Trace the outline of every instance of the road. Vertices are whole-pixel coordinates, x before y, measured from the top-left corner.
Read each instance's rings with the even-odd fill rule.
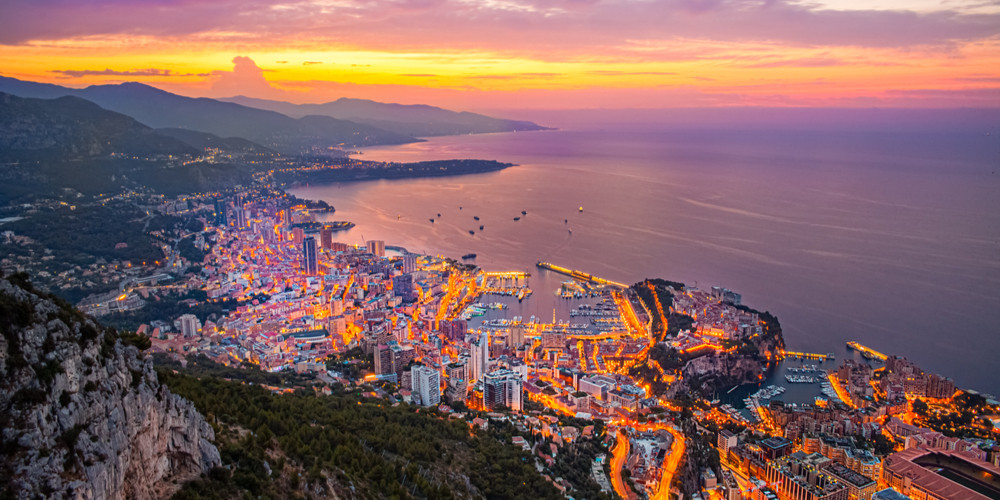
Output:
[[[673,439],[669,455],[665,458],[662,470],[662,474],[658,489],[656,493],[652,498],[654,500],[665,499],[669,499],[670,485],[673,477],[677,470],[684,455],[686,446],[684,436],[676,429],[671,426],[665,426],[665,429],[672,433]]]
[[[630,448],[629,440],[626,434],[622,431],[618,431],[616,444],[612,451],[612,456],[610,473],[613,487],[615,491],[621,498],[632,499],[638,497],[631,488],[627,487],[622,477],[622,468],[629,454]]]

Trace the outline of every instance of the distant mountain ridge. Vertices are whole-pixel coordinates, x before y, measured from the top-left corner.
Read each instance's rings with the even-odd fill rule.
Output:
[[[254,98],[243,96],[219,99],[220,100],[273,111],[296,117],[311,115],[320,115],[372,125],[382,129],[413,136],[453,135],[458,134],[547,130],[547,128],[528,121],[522,121],[497,118],[470,112],[458,112],[423,104],[407,105],[352,98],[342,98],[322,104],[295,104],[287,102]]]
[[[89,158],[117,153],[141,156],[197,154],[198,150],[180,139],[160,134],[128,116],[104,109],[94,103],[77,97],[67,96],[51,99],[23,98],[0,92],[0,159],[9,161],[16,160],[73,159]]]
[[[207,98],[192,98],[170,93],[141,83],[129,82],[116,85],[98,85],[77,89],[0,77],[0,91],[23,97],[50,99],[69,95],[89,100],[106,109],[127,115],[152,128],[178,128],[210,133],[222,137],[240,137],[287,154],[296,154],[316,148],[400,144],[419,141],[413,137],[380,129],[370,125],[332,118],[327,116],[311,116],[297,119],[275,112]]]

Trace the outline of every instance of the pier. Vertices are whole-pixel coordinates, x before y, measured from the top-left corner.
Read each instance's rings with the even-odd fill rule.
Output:
[[[628,285],[621,283],[596,277],[588,273],[570,269],[559,266],[546,262],[539,261],[535,264],[541,268],[556,272],[562,274],[570,276],[578,280],[600,284],[614,286],[622,288],[628,288]]]
[[[809,353],[805,352],[785,351],[781,351],[780,355],[784,358],[789,358],[810,359],[822,361],[826,361],[828,359],[832,359],[832,356],[827,354]]]
[[[865,346],[855,341],[848,341],[846,346],[861,353],[865,357],[869,359],[875,359],[884,362],[888,356],[880,352]]]

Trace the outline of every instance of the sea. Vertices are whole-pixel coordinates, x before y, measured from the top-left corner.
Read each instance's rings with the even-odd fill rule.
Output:
[[[628,284],[656,276],[703,288],[722,286],[742,294],[743,304],[778,315],[789,350],[850,356],[844,344],[852,340],[882,352],[908,357],[926,370],[952,377],[960,387],[1000,394],[1000,135],[986,131],[882,131],[693,129],[617,124],[568,127],[548,131],[449,136],[406,145],[363,149],[357,158],[401,162],[459,158],[491,159],[517,164],[501,171],[466,176],[381,180],[300,186],[290,191],[300,197],[326,200],[337,209],[327,219],[354,221],[356,228],[337,234],[338,240],[355,244],[371,238],[421,253],[455,257],[475,252],[475,263],[487,270],[528,270],[534,294],[507,314],[567,319],[571,304],[553,294],[566,277],[534,267],[544,261]]]

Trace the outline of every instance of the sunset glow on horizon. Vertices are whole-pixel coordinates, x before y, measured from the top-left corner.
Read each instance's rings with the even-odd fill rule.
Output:
[[[312,104],[347,97],[468,109],[546,109],[753,106],[856,107],[1000,107],[1000,6],[971,1],[929,2],[827,0],[822,2],[694,0],[604,2],[584,0],[431,0],[354,2],[334,0],[215,2],[188,0],[98,0],[90,2],[17,0],[0,5],[0,76],[78,87],[134,80],[184,95],[216,97],[245,96]]]

